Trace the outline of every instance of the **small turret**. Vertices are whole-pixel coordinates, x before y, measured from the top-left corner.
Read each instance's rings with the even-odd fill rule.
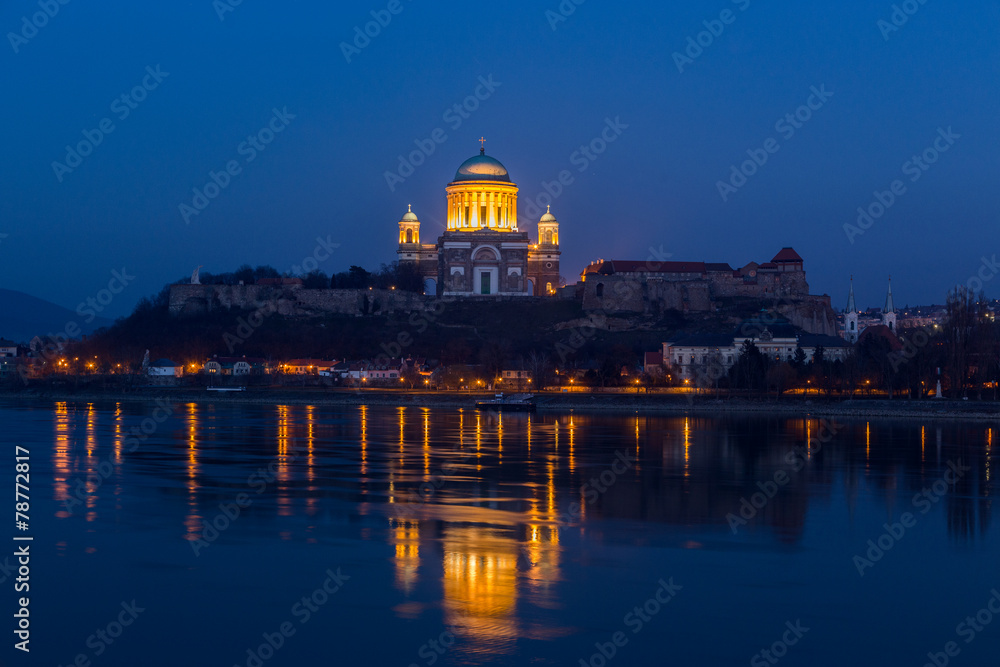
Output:
[[[538,224],[538,244],[544,245],[559,246],[559,225],[557,220],[551,212],[551,206],[547,206],[547,212],[541,218]]]
[[[417,216],[412,211],[412,206],[408,204],[408,211],[403,217],[399,223],[399,245],[420,244],[419,238],[420,222]]]

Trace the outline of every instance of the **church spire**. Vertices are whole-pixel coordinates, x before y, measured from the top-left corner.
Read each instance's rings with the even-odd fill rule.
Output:
[[[858,312],[856,307],[855,296],[853,286],[853,276],[852,274],[847,307],[844,312],[844,332],[843,336],[848,342],[853,344],[858,342],[860,331],[859,332]]]
[[[894,307],[891,286],[891,277],[890,275],[888,290],[885,304],[882,315],[882,323],[895,333],[896,331],[897,315]]]

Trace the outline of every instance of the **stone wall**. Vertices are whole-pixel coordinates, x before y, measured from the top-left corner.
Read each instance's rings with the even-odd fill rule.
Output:
[[[385,314],[426,310],[432,301],[432,297],[396,290],[328,289],[305,289],[300,286],[281,286],[241,285],[237,286],[215,285],[173,285],[170,291],[169,312],[176,316],[192,316],[223,310],[247,311],[265,308],[282,315],[292,317],[316,317],[334,314],[361,316],[375,314]]]
[[[767,304],[778,302],[777,310],[797,326],[810,333],[837,335],[836,318],[828,296],[809,296],[804,272],[783,273],[760,273],[754,282],[746,282],[740,277],[734,277],[729,274],[709,274],[701,279],[669,280],[658,277],[635,275],[590,276],[582,285],[583,309],[588,312],[655,315],[671,309],[682,312],[699,313],[715,312],[718,299],[736,297],[758,299]]]

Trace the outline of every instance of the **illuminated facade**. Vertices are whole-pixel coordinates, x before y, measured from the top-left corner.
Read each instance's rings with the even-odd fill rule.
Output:
[[[420,243],[420,221],[410,208],[399,223],[399,247],[397,253],[400,263],[415,263],[425,282],[425,293],[443,296],[541,296],[553,294],[560,285],[559,266],[560,251],[558,222],[549,210],[538,223],[538,243],[532,243],[528,233],[518,230],[517,217],[518,189],[504,166],[481,149],[480,154],[465,161],[459,168],[454,179],[447,187],[447,217],[446,230],[433,245]]]

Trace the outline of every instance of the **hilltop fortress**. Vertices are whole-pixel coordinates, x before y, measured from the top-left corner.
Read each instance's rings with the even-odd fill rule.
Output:
[[[575,289],[586,311],[656,314],[669,310],[712,313],[729,304],[744,300],[760,301],[762,306],[774,308],[795,325],[811,333],[837,335],[836,317],[828,296],[810,296],[802,258],[791,247],[785,247],[770,262],[760,263],[753,262],[734,270],[728,263],[598,260],[585,269]]]
[[[425,244],[420,241],[421,222],[411,208],[398,223],[397,259],[401,265],[410,264],[424,280],[424,295],[396,290],[348,289],[304,289],[301,279],[289,278],[253,285],[174,285],[170,292],[169,312],[177,316],[194,315],[221,310],[259,310],[300,318],[340,315],[364,316],[417,311],[433,311],[441,299],[539,301],[568,298],[580,302],[585,312],[632,318],[657,316],[668,311],[711,314],[750,300],[776,310],[793,324],[811,333],[837,335],[836,317],[828,296],[810,296],[802,258],[791,248],[784,248],[767,263],[752,262],[736,270],[727,263],[600,260],[585,268],[576,284],[566,286],[560,275],[560,226],[550,209],[538,220],[536,241],[518,227],[517,205],[518,189],[504,166],[481,149],[480,154],[464,161],[447,187],[447,228],[433,243]]]

